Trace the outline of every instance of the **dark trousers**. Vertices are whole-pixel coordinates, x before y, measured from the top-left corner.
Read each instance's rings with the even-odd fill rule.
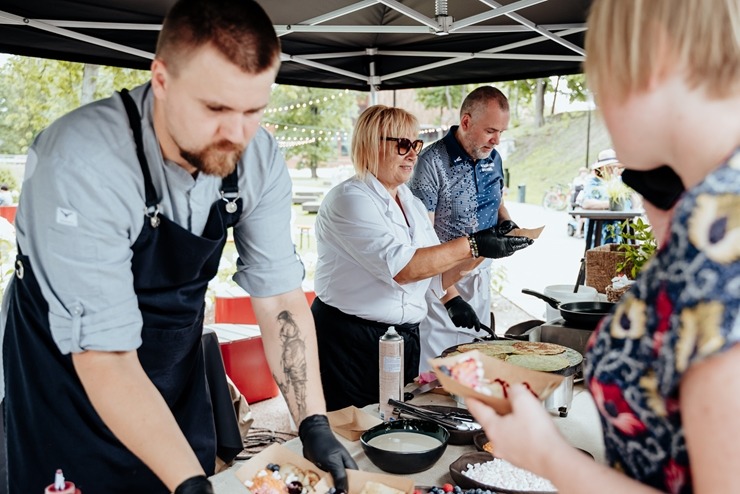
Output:
[[[337,410],[353,405],[360,408],[379,401],[379,340],[391,324],[379,323],[346,314],[316,298],[311,307],[315,322],[319,354],[322,384],[328,411]],[[410,383],[418,374],[420,349],[418,324],[393,324],[396,330],[404,339],[404,383]]]

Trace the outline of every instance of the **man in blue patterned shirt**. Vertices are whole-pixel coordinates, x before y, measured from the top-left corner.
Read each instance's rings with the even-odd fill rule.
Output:
[[[465,98],[460,111],[460,125],[451,127],[447,135],[422,151],[409,185],[414,194],[420,198],[427,208],[439,239],[443,242],[484,229],[495,227],[504,235],[516,227],[503,203],[504,176],[501,155],[494,149],[499,143],[501,135],[508,127],[510,116],[508,100],[500,90],[491,86],[483,86],[474,90]],[[490,260],[482,260],[480,264],[456,285],[460,296],[437,298],[431,293],[426,294],[429,310],[427,317],[420,325],[421,349],[420,370],[424,370],[427,360],[440,354],[445,348],[472,340],[475,333],[463,331],[459,328],[477,328],[481,323],[491,326]],[[479,320],[458,316],[454,310],[461,297],[472,305]]]

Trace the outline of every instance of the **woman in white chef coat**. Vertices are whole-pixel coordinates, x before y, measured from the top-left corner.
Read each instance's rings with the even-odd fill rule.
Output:
[[[419,127],[417,118],[402,109],[377,105],[366,108],[357,121],[352,142],[352,154],[356,175],[333,188],[322,203],[315,226],[318,249],[318,260],[315,277],[316,298],[312,306],[317,332],[322,382],[329,411],[352,405],[360,407],[378,401],[378,340],[393,325],[404,340],[404,378],[408,383],[417,375],[419,364],[419,340],[418,325],[427,313],[425,293],[429,288],[439,297],[468,271],[475,267],[484,257],[498,258],[507,256],[531,243],[526,237],[502,237],[494,229],[481,231],[440,244],[424,206],[405,185],[411,175],[424,142],[417,139]],[[456,307],[461,320],[477,321],[473,309],[459,298]]]

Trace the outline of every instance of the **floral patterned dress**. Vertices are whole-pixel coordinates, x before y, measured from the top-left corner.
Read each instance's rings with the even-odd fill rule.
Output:
[[[587,353],[586,378],[601,416],[608,462],[615,468],[647,485],[672,493],[692,493],[691,472],[679,405],[679,388],[682,376],[693,364],[731,347],[740,339],[740,178],[740,149],[729,160],[686,194],[678,205],[671,226],[670,239],[643,270],[635,284],[624,296],[612,315],[604,320],[591,339]]]

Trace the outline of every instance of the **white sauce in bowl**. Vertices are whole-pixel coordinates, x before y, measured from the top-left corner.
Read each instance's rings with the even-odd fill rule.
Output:
[[[411,432],[391,432],[374,437],[366,443],[374,448],[387,451],[408,453],[413,452],[422,452],[431,450],[440,446],[442,442],[436,438],[423,434]]]

